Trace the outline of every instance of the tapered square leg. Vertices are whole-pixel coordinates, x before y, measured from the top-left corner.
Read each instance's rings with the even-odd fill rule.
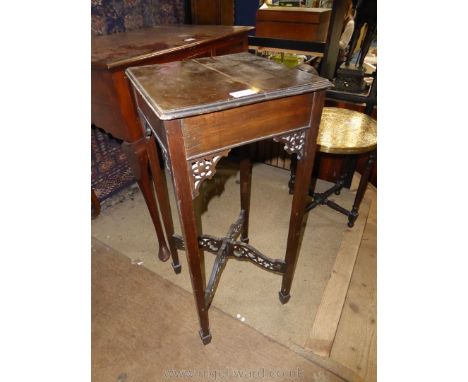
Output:
[[[285,271],[283,275],[281,290],[279,294],[281,303],[287,303],[290,297],[290,291],[299,250],[299,242],[302,224],[311,180],[311,176],[316,150],[316,142],[324,100],[324,91],[314,93],[312,106],[310,127],[306,129],[303,146],[297,144],[297,165],[295,182],[291,213],[285,260]]]
[[[170,157],[172,174],[180,222],[182,228],[188,264],[191,280],[200,326],[200,336],[204,344],[210,343],[211,337],[209,327],[208,310],[206,306],[204,278],[204,268],[202,271],[202,254],[199,248],[198,237],[199,236],[194,209],[192,195],[192,178],[186,156],[181,126],[179,120],[175,120],[165,122],[167,134],[168,148]]]

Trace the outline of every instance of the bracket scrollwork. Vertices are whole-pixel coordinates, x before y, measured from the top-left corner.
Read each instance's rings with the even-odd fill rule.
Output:
[[[285,144],[284,149],[287,153],[292,154],[297,154],[297,159],[301,159],[304,154],[304,150],[306,134],[306,129],[303,130],[292,132],[288,134],[279,136],[273,138],[274,141],[279,142]]]
[[[230,149],[213,154],[214,155],[209,156],[205,156],[193,159],[188,161],[189,169],[192,179],[191,185],[192,189],[192,197],[193,199],[197,197],[199,192],[200,187],[204,180],[211,179],[214,175],[216,171],[216,166],[219,161],[223,156],[227,156],[230,150]]]

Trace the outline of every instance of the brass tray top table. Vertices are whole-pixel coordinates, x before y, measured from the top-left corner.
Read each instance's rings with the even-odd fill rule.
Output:
[[[124,141],[123,145],[130,163],[134,175],[138,182],[157,233],[159,248],[159,258],[165,260],[169,259],[169,253],[160,221],[153,189],[151,183],[144,140],[124,70],[128,67],[160,63],[198,57],[212,56],[247,51],[248,47],[247,33],[254,28],[243,26],[194,25],[161,25],[155,27],[102,36],[92,36],[91,73],[91,116],[92,124],[104,130],[116,138]],[[175,272],[179,271],[178,259],[173,257],[173,265]]]
[[[146,136],[147,148],[167,236],[171,245],[171,252],[177,248],[186,250],[187,258],[200,325],[200,336],[205,345],[211,340],[208,317],[208,310],[223,268],[228,258],[247,260],[265,269],[282,275],[282,285],[278,296],[283,304],[288,301],[299,247],[299,240],[316,146],[317,135],[326,89],[331,85],[328,80],[246,53],[228,55],[126,69],[126,73],[133,86],[135,99],[143,130]],[[224,238],[217,238],[198,231],[193,201],[198,194],[201,183],[214,175],[217,162],[233,148],[267,138],[272,138],[283,143],[286,151],[298,154],[298,162],[295,192],[293,197],[285,260],[270,259],[249,244],[248,229],[250,196],[251,162],[246,154],[240,161],[240,187],[241,213]],[[183,233],[183,238],[174,233],[164,176],[160,168],[156,144],[157,139],[167,166],[173,180],[179,217]],[[217,255],[207,287],[204,281],[203,250]]]
[[[337,196],[345,184],[346,179],[348,175],[349,166],[345,164],[343,172],[338,181],[329,189],[322,193],[318,193],[312,192],[313,201],[306,206],[307,212],[314,208],[319,204],[326,205],[348,217],[348,226],[353,227],[358,215],[359,208],[362,201],[375,160],[377,145],[377,124],[375,120],[366,114],[346,109],[333,107],[324,107],[317,140],[317,148],[320,152],[335,154],[347,154],[351,155],[368,153],[366,166],[364,172],[361,177],[355,199],[351,210],[347,210],[333,201],[328,199],[334,192]]]

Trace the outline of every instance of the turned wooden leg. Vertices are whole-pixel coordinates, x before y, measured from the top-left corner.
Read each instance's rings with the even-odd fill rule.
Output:
[[[340,195],[341,191],[343,187],[348,188],[350,187],[355,169],[356,165],[356,160],[354,155],[345,155],[342,160],[341,174],[339,178],[335,184],[340,186],[334,191],[335,195]]]
[[[148,159],[144,139],[140,140],[132,143],[123,142],[122,146],[129,160],[130,165],[139,185],[151,216],[158,240],[159,248],[158,256],[161,261],[168,261],[170,254],[159,217],[159,213],[150,177]]]
[[[298,157],[296,175],[293,198],[290,218],[290,222],[285,259],[285,272],[283,276],[281,289],[279,293],[279,297],[282,304],[288,303],[290,296],[290,290],[292,282],[299,249],[299,241],[304,214],[309,190],[314,159],[316,151],[316,143],[321,114],[324,102],[324,98],[325,92],[314,93],[312,108],[311,123],[310,128],[306,129],[305,136],[305,141],[302,147],[298,146]]]
[[[356,195],[351,212],[348,217],[348,226],[353,227],[356,220],[359,214],[358,215],[359,208],[366,190],[367,188],[368,180],[374,164],[376,156],[376,152],[375,150],[369,153],[368,158],[364,172],[361,177]]]
[[[356,156],[354,155],[347,155],[344,157],[342,169],[343,179],[343,187],[346,188],[350,188],[356,167],[357,162],[356,161]]]
[[[181,266],[179,261],[177,249],[173,240],[174,228],[168,194],[166,177],[164,172],[161,168],[155,137],[152,135],[146,138],[146,146],[151,170],[153,177],[158,202],[161,210],[161,214],[172,258],[172,266],[176,274],[181,273]]]
[[[208,344],[211,340],[211,334],[209,328],[209,321],[205,298],[204,268],[202,272],[203,254],[199,248],[198,237],[199,236],[194,209],[192,195],[192,175],[189,171],[189,165],[186,159],[185,149],[180,121],[175,120],[165,122],[167,134],[168,147],[179,217],[183,233],[188,265],[189,269],[198,316],[201,329],[199,333],[203,343]]]
[[[250,208],[251,188],[252,166],[251,161],[249,155],[249,146],[244,146],[241,150],[240,173],[240,186],[241,210],[245,210],[245,220],[242,228],[241,235],[241,241],[248,243],[249,241],[249,236],[248,232],[249,228],[249,214]]]

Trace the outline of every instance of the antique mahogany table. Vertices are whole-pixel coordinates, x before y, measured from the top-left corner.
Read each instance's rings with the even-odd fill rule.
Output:
[[[173,260],[177,261],[177,249],[185,249],[201,328],[200,335],[204,345],[211,341],[208,317],[208,311],[222,270],[228,258],[247,260],[265,269],[282,275],[282,284],[279,296],[282,304],[290,299],[290,290],[299,247],[299,239],[315,152],[317,135],[324,101],[325,91],[331,84],[328,80],[246,53],[229,55],[132,68],[125,71],[132,85],[143,132],[146,136],[147,149]],[[248,156],[242,157],[240,165],[240,187],[241,213],[224,238],[219,238],[199,232],[193,202],[199,192],[201,183],[214,175],[218,161],[233,148],[270,137],[284,144],[285,151],[298,154],[298,161],[295,191],[293,197],[285,260],[268,258],[249,244],[248,227],[250,199],[251,164]],[[167,167],[173,179],[179,217],[183,233],[183,238],[174,234],[164,174],[160,169],[156,140],[159,144]],[[204,281],[203,250],[217,255],[207,287]]]
[[[208,25],[162,25],[155,27],[109,35],[92,37],[91,75],[92,105],[91,110],[92,124],[103,129],[114,137],[124,141],[124,148],[147,205],[158,236],[159,250],[159,258],[166,260],[170,257],[160,221],[153,189],[151,184],[145,145],[125,73],[126,67],[161,63],[197,57],[211,56],[248,51],[247,33],[254,28],[247,27]]]

